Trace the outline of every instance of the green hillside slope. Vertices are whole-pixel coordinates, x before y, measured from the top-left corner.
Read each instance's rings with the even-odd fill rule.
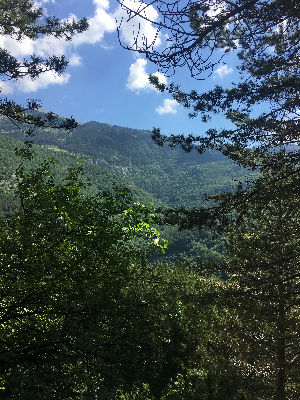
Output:
[[[216,151],[208,151],[201,156],[195,151],[187,154],[179,149],[161,148],[154,144],[149,131],[138,130],[94,122],[79,125],[69,136],[63,132],[52,130],[38,130],[33,140],[35,144],[35,164],[48,157],[53,157],[58,160],[59,174],[62,178],[68,169],[74,162],[75,157],[81,157],[84,163],[85,177],[92,185],[88,188],[91,192],[101,189],[110,189],[113,183],[130,187],[138,202],[153,202],[155,206],[192,208],[205,205],[204,194],[210,194],[228,190],[240,180],[242,181],[249,176],[249,172],[239,167]],[[6,212],[18,206],[18,202],[13,193],[14,185],[14,173],[18,165],[19,161],[14,152],[15,148],[22,145],[25,138],[23,133],[7,120],[3,119],[0,122],[0,189],[1,213]],[[218,242],[213,242],[207,232],[182,232],[178,233],[174,227],[161,227],[162,232],[171,242],[167,255],[182,255],[186,259],[200,260],[215,257],[222,251],[222,245]]]
[[[160,148],[152,142],[150,132],[91,122],[78,126],[70,136],[62,132],[46,130],[37,132],[34,141],[44,149],[53,151],[56,157],[63,158],[63,155],[80,156],[86,161],[86,166],[93,165],[113,173],[117,176],[150,193],[153,198],[160,199],[168,205],[174,207],[182,206],[189,207],[195,207],[204,202],[203,193],[214,193],[225,190],[229,190],[235,179],[243,180],[248,173],[234,164],[219,153],[210,150],[200,156],[197,152],[185,153],[179,149],[172,149],[168,147]],[[23,132],[18,132],[12,124],[2,121],[0,134],[24,141]],[[98,179],[94,177],[95,183]]]

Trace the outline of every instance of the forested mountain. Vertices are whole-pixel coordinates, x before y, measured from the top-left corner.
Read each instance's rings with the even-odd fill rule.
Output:
[[[79,125],[70,135],[58,130],[44,129],[36,129],[34,137],[30,138],[34,144],[36,164],[49,157],[57,158],[61,176],[64,176],[68,168],[72,166],[76,157],[81,157],[84,167],[85,177],[92,185],[88,188],[92,194],[97,189],[111,189],[113,183],[130,188],[137,201],[144,203],[153,203],[155,207],[174,208],[184,207],[191,209],[207,203],[203,195],[230,190],[239,181],[245,181],[251,172],[238,166],[218,152],[209,150],[200,156],[194,149],[191,153],[186,153],[178,149],[172,149],[166,146],[160,149],[152,140],[150,132],[121,127],[95,122],[91,122]],[[1,121],[0,152],[1,208],[2,212],[18,206],[13,196],[13,190],[15,181],[14,174],[20,161],[13,150],[17,147],[22,147],[25,139],[23,132],[3,117]],[[166,256],[182,256],[191,261],[219,258],[222,251],[222,246],[220,239],[214,242],[206,232],[197,230],[178,232],[176,227],[161,226],[160,230],[170,243]]]
[[[87,176],[93,184],[106,187],[113,179],[143,190],[147,202],[151,199],[154,203],[159,201],[170,207],[178,207],[182,206],[192,208],[204,202],[204,193],[209,194],[227,190],[239,180],[243,181],[250,172],[237,166],[218,152],[209,150],[200,156],[196,151],[188,154],[178,149],[171,149],[167,147],[160,148],[154,144],[149,131],[131,129],[95,122],[91,122],[84,124],[80,124],[70,135],[53,130],[37,130],[35,136],[31,139],[38,145],[36,151],[41,157],[52,156],[61,160],[63,165],[71,161],[75,156],[81,157],[84,163]],[[0,124],[1,142],[1,179],[7,181],[9,177],[2,169],[7,158],[4,154],[11,153],[15,147],[10,140],[4,138],[9,137],[20,141],[24,141],[24,134],[10,122],[2,119]],[[15,159],[12,153],[9,160]],[[12,162],[10,164],[12,174],[13,168]]]

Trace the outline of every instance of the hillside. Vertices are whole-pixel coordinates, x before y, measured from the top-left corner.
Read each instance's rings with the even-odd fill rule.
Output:
[[[91,122],[84,124],[80,124],[69,136],[65,133],[52,130],[37,130],[34,139],[37,164],[49,156],[58,159],[59,173],[62,177],[69,166],[73,165],[75,156],[81,157],[84,163],[85,178],[91,182],[89,190],[94,191],[98,189],[111,189],[113,182],[130,187],[137,201],[154,203],[155,206],[193,208],[205,204],[204,195],[228,190],[239,181],[243,181],[250,174],[216,151],[208,151],[201,155],[196,152],[186,153],[179,149],[161,148],[155,145],[151,139],[151,132],[126,128],[95,122]],[[0,122],[0,192],[1,211],[7,211],[18,206],[17,201],[13,199],[14,173],[19,161],[14,152],[14,148],[21,146],[24,139],[24,134],[8,121],[3,118]],[[161,229],[171,242],[169,254],[177,255],[185,253],[185,257],[207,259],[221,252],[222,245],[213,243],[207,232],[184,232],[178,233],[175,228],[166,227]]]
[[[160,200],[173,207],[183,206],[188,207],[194,207],[203,202],[203,194],[229,190],[235,179],[243,180],[248,172],[238,167],[232,162],[226,159],[222,154],[212,151],[208,151],[201,155],[196,152],[186,153],[178,149],[171,149],[167,147],[160,148],[152,142],[150,132],[115,126],[94,122],[90,122],[77,127],[70,136],[62,132],[46,130],[37,132],[34,141],[41,149],[50,151],[55,157],[64,158],[79,156],[85,161],[87,170],[92,165],[111,172],[117,176],[148,192],[152,197]],[[0,135],[7,136],[23,141],[25,136],[19,131],[10,122],[1,120],[0,125]],[[94,177],[96,183],[99,179]]]

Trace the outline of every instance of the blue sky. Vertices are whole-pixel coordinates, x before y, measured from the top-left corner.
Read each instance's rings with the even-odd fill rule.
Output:
[[[23,104],[28,98],[40,99],[44,108],[64,116],[72,116],[82,122],[95,121],[134,128],[150,130],[154,127],[159,127],[163,133],[199,134],[205,129],[216,126],[220,127],[225,121],[216,116],[209,124],[202,125],[200,118],[189,119],[187,112],[167,94],[163,94],[155,90],[148,82],[147,75],[151,73],[158,73],[157,67],[144,59],[136,53],[125,50],[119,45],[115,19],[120,19],[122,15],[117,0],[42,0],[36,2],[43,6],[46,14],[60,18],[87,17],[90,24],[90,30],[78,36],[70,43],[60,40],[49,38],[32,42],[28,40],[18,43],[9,38],[0,36],[0,47],[6,48],[20,59],[32,53],[43,55],[56,54],[65,54],[71,62],[63,76],[56,77],[49,73],[34,81],[27,79],[16,82],[1,82],[2,90],[1,94]],[[228,85],[232,81],[235,73],[233,65],[221,64],[207,81],[197,81],[191,78],[188,70],[180,69],[173,78],[167,78],[160,73],[160,80],[169,82],[173,81],[181,84],[184,90],[196,89],[200,91],[206,90],[216,84]],[[122,37],[124,42],[129,44],[132,39],[132,25],[123,24]],[[141,28],[150,41],[155,33],[154,27],[142,20]],[[164,31],[157,41],[157,49],[164,40]],[[148,8],[149,17],[155,17],[155,10]],[[134,0],[125,0],[130,6]]]

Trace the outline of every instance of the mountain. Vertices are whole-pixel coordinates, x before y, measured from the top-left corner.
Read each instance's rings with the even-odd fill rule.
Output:
[[[34,139],[37,163],[48,157],[53,157],[57,159],[61,176],[74,162],[74,157],[81,157],[84,163],[85,177],[92,183],[89,190],[104,189],[110,189],[113,182],[129,187],[140,202],[151,202],[156,206],[193,208],[205,204],[204,195],[230,190],[239,181],[243,181],[249,177],[249,172],[239,167],[216,151],[207,151],[201,155],[194,151],[186,153],[179,149],[161,148],[155,145],[151,138],[151,132],[116,126],[95,122],[90,122],[80,125],[69,135],[61,131],[47,129],[37,130]],[[0,197],[2,212],[17,206],[17,201],[13,200],[14,173],[19,161],[14,152],[14,148],[21,146],[25,135],[11,122],[3,118],[0,121]],[[212,251],[218,253],[220,249],[215,250],[208,233],[198,232],[191,233],[187,232],[178,234],[174,227],[163,229],[172,243],[170,247],[173,253],[200,254],[206,251],[208,244]]]

